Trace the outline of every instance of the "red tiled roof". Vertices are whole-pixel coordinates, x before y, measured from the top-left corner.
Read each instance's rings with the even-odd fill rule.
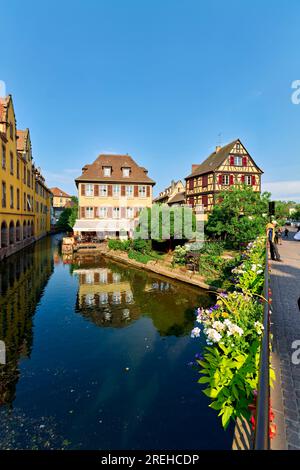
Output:
[[[116,155],[100,154],[92,164],[84,166],[82,175],[75,179],[76,182],[84,181],[113,182],[117,182],[146,183],[154,185],[155,183],[147,174],[147,170],[136,163],[130,155]],[[111,176],[104,176],[104,167],[112,167]],[[130,173],[129,177],[123,177],[122,168],[130,168]]]
[[[52,187],[54,188],[50,188],[50,190],[55,197],[60,197],[71,198],[71,196],[59,188],[57,187]]]
[[[22,152],[23,151],[25,150],[25,146],[26,140],[28,133],[28,129],[24,130],[17,130],[17,150]]]

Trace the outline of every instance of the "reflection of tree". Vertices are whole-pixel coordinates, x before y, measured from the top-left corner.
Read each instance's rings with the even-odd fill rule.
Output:
[[[164,278],[117,263],[103,260],[97,263],[97,268],[93,267],[90,261],[82,261],[77,272],[79,280],[79,289],[77,299],[76,310],[98,326],[123,327],[136,320],[142,315],[150,317],[155,327],[161,336],[180,336],[188,334],[192,328],[195,318],[195,307],[200,306],[207,307],[213,303],[213,297],[205,292],[199,293],[199,289],[168,281]],[[105,284],[99,284],[99,273],[96,281],[97,270],[105,270],[113,275],[114,273],[118,275],[118,283],[113,283],[109,275]],[[129,304],[126,300],[126,292],[131,292],[133,300]],[[108,293],[104,305],[100,302],[104,292]],[[113,292],[119,293],[118,303],[114,301]],[[124,315],[127,310],[128,316]],[[88,277],[90,284],[86,281]]]
[[[15,395],[15,388],[19,377],[18,366],[18,362],[21,357],[29,357],[31,353],[32,343],[32,321],[36,306],[53,269],[53,263],[51,255],[51,238],[47,237],[17,254],[13,255],[6,261],[1,263],[0,272],[0,310],[1,314],[0,319],[0,339],[5,342],[6,350],[6,365],[0,365],[0,405],[4,403],[11,403]]]

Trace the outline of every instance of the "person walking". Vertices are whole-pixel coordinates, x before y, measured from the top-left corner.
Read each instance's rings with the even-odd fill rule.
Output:
[[[267,238],[269,243],[271,259],[275,261],[281,262],[280,254],[279,253],[277,244],[275,240],[277,222],[275,221],[267,224],[266,228],[267,234]]]
[[[289,237],[289,229],[286,227],[284,231],[284,236],[287,240]]]

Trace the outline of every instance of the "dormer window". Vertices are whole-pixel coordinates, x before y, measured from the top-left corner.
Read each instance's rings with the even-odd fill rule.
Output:
[[[110,177],[111,175],[111,167],[104,167],[104,176],[106,177]]]
[[[130,168],[122,168],[123,177],[128,178],[130,175]]]

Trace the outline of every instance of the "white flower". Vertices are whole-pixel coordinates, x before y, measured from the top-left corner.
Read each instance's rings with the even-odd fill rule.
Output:
[[[254,324],[255,329],[258,335],[261,335],[263,330],[264,330],[264,328],[263,324],[257,321]]]
[[[192,338],[199,337],[201,332],[200,328],[196,327],[191,331],[191,336]]]
[[[227,336],[236,335],[242,336],[244,332],[244,330],[237,325],[235,324],[229,324],[228,327]]]
[[[208,328],[205,332],[207,336],[209,341],[215,343],[216,343],[220,341],[222,337],[220,333],[219,333],[213,328]]]
[[[225,324],[219,321],[215,321],[212,323],[212,327],[219,332],[224,330],[226,327],[226,325],[223,325]]]

